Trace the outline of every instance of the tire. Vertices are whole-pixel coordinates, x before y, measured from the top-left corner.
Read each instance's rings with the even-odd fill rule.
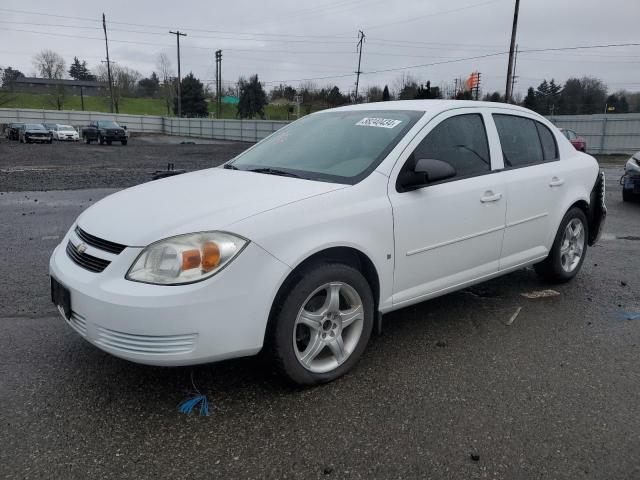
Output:
[[[91,143],[91,139],[89,137],[85,136],[84,139],[84,140],[86,144],[90,144]]]
[[[110,146],[111,144],[112,146],[112,141],[110,140],[106,140],[106,144]]]
[[[122,140],[121,143],[123,146],[126,146],[128,141],[126,140]]]
[[[51,139],[47,142],[50,144],[54,143],[53,142],[53,139]]]
[[[622,198],[624,202],[629,202],[633,200],[634,198],[634,196],[632,192],[628,190],[623,188],[622,191]]]
[[[98,135],[98,142],[100,145],[104,145],[104,140],[102,136],[100,135]]]
[[[580,208],[574,207],[569,210],[563,218],[548,256],[544,261],[534,265],[535,272],[545,280],[554,283],[564,283],[569,281],[577,275],[585,259],[588,247],[588,222],[585,214]],[[581,224],[581,233],[575,234],[577,223]],[[579,252],[577,260],[575,254]],[[572,225],[570,232],[568,227]]]
[[[267,349],[279,373],[290,382],[302,386],[316,385],[337,379],[352,369],[366,347],[373,327],[374,311],[374,301],[370,286],[362,274],[353,267],[338,263],[319,264],[306,270],[289,284],[288,292],[274,304],[267,342]],[[305,355],[310,359],[305,367],[302,362]],[[351,320],[348,326],[342,326],[342,320]],[[301,323],[303,310],[308,313]],[[339,302],[331,302],[330,298],[339,298]],[[337,355],[344,355],[340,361]],[[308,324],[315,325],[312,329]],[[311,351],[317,352],[311,356]]]

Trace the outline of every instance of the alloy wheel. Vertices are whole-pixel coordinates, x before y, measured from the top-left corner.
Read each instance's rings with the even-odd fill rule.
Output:
[[[585,242],[585,230],[582,221],[578,218],[573,218],[566,226],[562,241],[560,248],[560,259],[563,270],[568,273],[574,271],[580,262],[584,250]]]
[[[362,334],[364,323],[364,309],[362,299],[354,288],[343,282],[331,282],[318,287],[305,301],[298,314],[294,325],[293,336],[293,344],[296,357],[302,366],[313,373],[324,373],[334,370],[345,362],[355,350]]]

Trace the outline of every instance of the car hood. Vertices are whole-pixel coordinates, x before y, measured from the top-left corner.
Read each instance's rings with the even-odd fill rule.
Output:
[[[88,233],[106,240],[130,246],[145,246],[155,241],[179,234],[211,230],[224,230],[231,224],[266,211],[311,197],[347,187],[344,185],[242,171],[213,168],[149,182],[115,193],[98,202],[80,215],[77,224]]]

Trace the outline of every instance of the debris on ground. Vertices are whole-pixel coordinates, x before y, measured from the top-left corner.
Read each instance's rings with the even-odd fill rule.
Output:
[[[436,346],[443,348],[448,346],[448,343],[446,341],[442,340],[438,340],[436,343]]]
[[[521,296],[531,299],[545,298],[550,297],[559,296],[560,294],[559,292],[551,289],[546,289],[544,290],[534,291],[521,293]]]
[[[471,460],[475,461],[473,462],[478,462],[480,458],[479,454],[475,453],[472,453],[470,456]]]
[[[630,312],[620,311],[622,312],[618,312],[618,315],[619,319],[624,320],[640,320],[640,312]]]
[[[627,282],[625,281],[620,281],[621,286],[627,286]]]
[[[518,316],[520,312],[522,309],[522,307],[517,307],[516,311],[513,314],[506,323],[507,327],[508,326],[512,325],[515,320]]]

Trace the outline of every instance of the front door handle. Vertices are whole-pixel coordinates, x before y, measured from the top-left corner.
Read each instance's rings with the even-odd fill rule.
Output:
[[[555,187],[560,186],[564,184],[564,179],[554,176],[551,180],[549,184],[550,187]]]
[[[487,191],[484,195],[480,200],[482,203],[486,203],[499,201],[502,197],[502,193],[495,193],[495,194],[491,191]]]

